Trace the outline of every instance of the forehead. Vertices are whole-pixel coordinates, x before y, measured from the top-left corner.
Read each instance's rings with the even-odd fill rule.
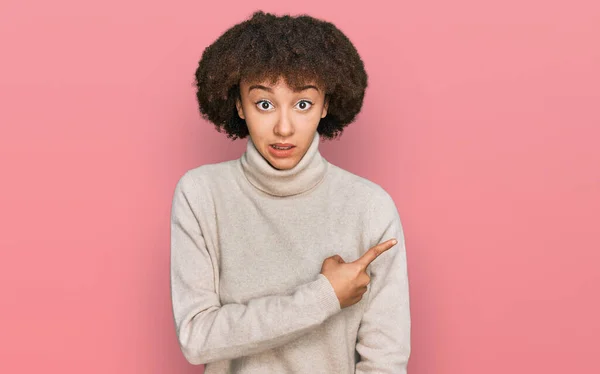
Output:
[[[305,90],[316,91],[322,91],[321,85],[314,79],[304,79],[294,82],[293,86],[283,77],[281,76],[276,79],[270,78],[261,78],[249,80],[250,79],[242,79],[240,82],[240,87],[244,92],[261,91],[273,92],[282,89],[296,92],[300,92]]]

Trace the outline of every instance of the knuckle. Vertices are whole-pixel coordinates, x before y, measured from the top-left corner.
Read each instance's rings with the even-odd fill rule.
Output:
[[[370,278],[367,276],[366,276],[362,278],[362,280],[361,284],[365,287],[370,284]]]

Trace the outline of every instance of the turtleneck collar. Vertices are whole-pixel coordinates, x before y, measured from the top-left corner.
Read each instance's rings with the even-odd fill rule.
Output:
[[[293,168],[285,170],[279,170],[275,168],[263,157],[254,144],[250,136],[248,136],[247,148],[245,153],[239,159],[243,172],[250,183],[255,187],[269,194],[277,196],[289,196],[301,193],[306,191],[317,185],[324,177],[329,163],[323,158],[318,149],[320,138],[320,134],[316,131],[311,144],[302,158]]]

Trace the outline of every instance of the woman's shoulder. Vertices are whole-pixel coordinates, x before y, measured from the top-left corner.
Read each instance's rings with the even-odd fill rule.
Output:
[[[391,197],[389,193],[380,185],[373,181],[330,163],[331,171],[333,176],[331,185],[332,189],[340,192],[343,191],[348,194],[351,194],[364,200],[368,200],[374,202],[387,203]]]
[[[379,235],[394,221],[400,222],[398,209],[394,200],[391,195],[384,187],[373,181],[344,169],[334,166],[332,170],[336,176],[332,185],[332,197],[335,190],[344,191],[345,199],[351,207],[360,205],[364,207],[363,213],[369,217],[370,227],[372,226],[374,235]],[[334,195],[339,197],[339,194]]]
[[[223,162],[203,164],[186,170],[180,176],[177,184],[182,186],[190,186],[187,188],[192,188],[196,190],[200,188],[208,188],[211,183],[223,178],[227,178],[235,166],[236,160],[223,161]]]

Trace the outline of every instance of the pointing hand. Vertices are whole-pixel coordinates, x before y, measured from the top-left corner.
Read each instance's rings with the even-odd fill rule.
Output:
[[[332,285],[340,303],[341,309],[350,306],[360,301],[363,295],[367,290],[367,286],[370,282],[370,278],[366,272],[367,266],[381,254],[389,249],[398,242],[394,239],[390,239],[371,248],[355,261],[347,263],[337,254],[325,259],[322,265],[321,274],[325,275]]]

